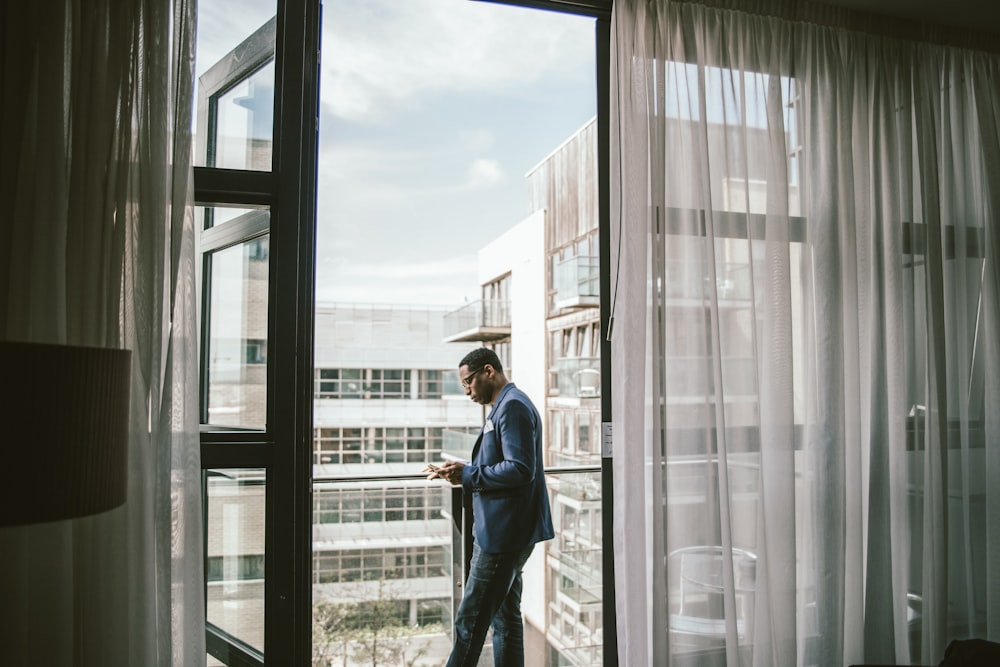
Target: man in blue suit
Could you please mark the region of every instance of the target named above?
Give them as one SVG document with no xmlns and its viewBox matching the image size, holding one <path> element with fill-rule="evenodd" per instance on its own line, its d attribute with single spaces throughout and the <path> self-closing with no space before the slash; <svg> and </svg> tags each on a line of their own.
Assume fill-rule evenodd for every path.
<svg viewBox="0 0 1000 667">
<path fill-rule="evenodd" d="M 451 461 L 438 468 L 431 465 L 429 479 L 441 478 L 463 487 L 464 493 L 472 497 L 474 540 L 469 576 L 455 622 L 455 641 L 447 667 L 470 667 L 477 664 L 489 626 L 493 628 L 493 653 L 495 667 L 521 667 L 524 663 L 523 627 L 520 606 L 522 587 L 522 569 L 537 542 L 553 539 L 554 533 L 543 469 L 542 422 L 538 412 L 528 397 L 506 378 L 500 360 L 492 349 L 483 347 L 470 352 L 459 362 L 459 376 L 466 393 L 476 403 L 493 406 L 479 435 L 469 463 Z"/>
</svg>

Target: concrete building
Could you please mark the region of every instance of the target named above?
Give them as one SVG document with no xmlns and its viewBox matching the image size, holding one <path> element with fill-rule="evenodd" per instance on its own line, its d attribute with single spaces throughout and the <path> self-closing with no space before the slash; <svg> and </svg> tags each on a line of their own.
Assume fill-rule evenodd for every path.
<svg viewBox="0 0 1000 667">
<path fill-rule="evenodd" d="M 544 415 L 544 443 L 547 468 L 600 464 L 600 389 L 598 258 L 597 248 L 596 123 L 593 119 L 527 173 L 530 215 L 479 251 L 478 273 L 483 300 L 452 312 L 445 318 L 449 342 L 476 342 L 495 348 L 516 384 L 532 398 Z M 557 538 L 539 545 L 525 569 L 525 594 L 522 607 L 526 623 L 526 646 L 538 647 L 526 655 L 532 665 L 600 665 L 602 660 L 602 593 L 599 467 L 590 472 L 547 474 Z"/>
</svg>

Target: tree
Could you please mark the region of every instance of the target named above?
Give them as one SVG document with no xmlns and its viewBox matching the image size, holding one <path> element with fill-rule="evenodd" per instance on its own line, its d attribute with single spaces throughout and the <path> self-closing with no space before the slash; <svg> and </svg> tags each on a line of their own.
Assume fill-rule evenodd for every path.
<svg viewBox="0 0 1000 667">
<path fill-rule="evenodd" d="M 348 620 L 352 615 L 356 615 L 356 604 L 350 603 L 336 603 L 322 600 L 313 604 L 312 627 L 312 663 L 314 667 L 329 667 L 335 657 L 342 657 L 342 666 L 346 667 L 352 633 L 348 624 Z"/>
<path fill-rule="evenodd" d="M 417 636 L 442 632 L 442 624 L 410 625 L 409 620 L 409 600 L 382 579 L 378 580 L 377 597 L 367 600 L 357 589 L 349 600 L 318 600 L 313 607 L 313 667 L 328 667 L 338 659 L 342 667 L 358 665 L 413 667 L 429 651 L 430 641 L 426 639 L 414 641 Z"/>
</svg>

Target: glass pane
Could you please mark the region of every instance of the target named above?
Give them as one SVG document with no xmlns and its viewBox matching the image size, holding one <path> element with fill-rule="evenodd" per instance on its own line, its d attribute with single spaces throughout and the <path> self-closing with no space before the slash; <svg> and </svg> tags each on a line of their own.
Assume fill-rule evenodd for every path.
<svg viewBox="0 0 1000 667">
<path fill-rule="evenodd" d="M 550 570 L 548 580 L 548 629 L 551 642 L 561 648 L 552 650 L 558 658 L 549 662 L 554 665 L 601 665 L 603 637 L 603 588 L 601 486 L 600 472 L 574 474 L 548 475 L 556 537 L 548 546 L 548 557 L 559 563 L 559 568 Z M 543 563 L 533 564 L 538 555 L 537 548 L 525 570 L 525 590 L 531 583 L 530 577 L 544 575 Z M 537 586 L 544 587 L 544 579 L 538 579 Z"/>
<path fill-rule="evenodd" d="M 450 0 L 326 0 L 324 14 L 318 188 L 315 442 L 315 478 L 345 485 L 342 501 L 316 506 L 314 551 L 326 569 L 317 569 L 313 597 L 351 603 L 360 590 L 370 607 L 387 596 L 371 577 L 392 585 L 391 598 L 414 615 L 438 618 L 442 611 L 419 611 L 444 599 L 426 565 L 400 565 L 416 554 L 386 551 L 404 546 L 434 508 L 409 495 L 393 495 L 401 482 L 379 476 L 418 474 L 427 462 L 469 457 L 486 412 L 469 399 L 457 380 L 458 361 L 469 351 L 484 344 L 495 348 L 511 379 L 534 400 L 539 410 L 563 409 L 574 428 L 566 437 L 565 462 L 598 464 L 599 362 L 590 346 L 589 327 L 599 321 L 595 251 L 597 246 L 595 22 L 591 19 L 500 5 Z M 561 552 L 555 540 L 538 545 L 530 562 L 523 600 L 528 665 L 600 665 L 601 596 L 589 577 L 584 586 L 591 596 L 586 612 L 569 612 L 576 600 L 567 600 L 558 630 L 549 622 L 557 591 L 546 584 L 559 578 Z M 548 329 L 566 327 L 575 333 L 562 367 L 547 369 Z M 568 260 L 559 297 L 549 297 L 551 255 L 562 252 Z M 443 665 L 451 643 L 447 627 L 418 662 Z M 461 588 L 452 590 L 442 621 L 450 625 Z M 343 382 L 350 370 L 361 378 L 354 390 Z M 545 403 L 562 386 L 558 406 Z M 347 658 L 373 665 L 371 655 Z M 324 656 L 341 665 L 343 652 Z M 388 575 L 403 566 L 408 575 Z M 384 657 L 377 664 L 401 664 Z"/>
<path fill-rule="evenodd" d="M 197 109 L 195 115 L 196 165 L 240 169 L 270 170 L 273 129 L 274 89 L 274 55 L 276 28 L 276 4 L 274 0 L 247 0 L 237 3 L 226 0 L 203 0 L 199 2 L 196 54 L 197 87 L 196 92 Z"/>
<path fill-rule="evenodd" d="M 262 170 L 271 170 L 274 93 L 274 69 L 273 61 L 243 80 L 210 102 L 210 113 L 214 114 L 213 136 L 209 140 L 214 149 L 207 154 L 207 166 L 237 169 Z"/>
<path fill-rule="evenodd" d="M 264 568 L 266 476 L 264 470 L 252 469 L 207 470 L 207 513 L 206 538 L 207 621 L 260 651 L 264 650 Z"/>
<path fill-rule="evenodd" d="M 319 478 L 314 480 L 313 575 L 313 664 L 442 664 L 449 650 L 454 591 L 453 516 L 450 490 L 425 481 L 364 484 Z M 403 506 L 410 508 L 404 517 Z"/>
<path fill-rule="evenodd" d="M 208 364 L 208 390 L 207 423 L 214 425 L 261 429 L 265 427 L 266 405 L 269 236 L 263 235 L 240 244 L 209 254 L 207 283 L 210 287 L 207 316 L 208 328 L 207 354 Z"/>
<path fill-rule="evenodd" d="M 199 221 L 203 230 L 221 226 L 231 222 L 235 223 L 234 227 L 239 226 L 243 236 L 253 236 L 257 231 L 268 229 L 270 220 L 270 211 L 266 209 L 256 209 L 227 206 L 217 206 L 215 207 L 196 207 Z M 253 230 L 250 234 L 245 230 Z"/>
</svg>

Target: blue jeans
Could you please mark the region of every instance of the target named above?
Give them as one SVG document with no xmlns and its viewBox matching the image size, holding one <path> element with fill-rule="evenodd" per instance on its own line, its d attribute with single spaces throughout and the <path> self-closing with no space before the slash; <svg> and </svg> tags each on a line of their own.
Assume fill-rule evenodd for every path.
<svg viewBox="0 0 1000 667">
<path fill-rule="evenodd" d="M 455 642 L 446 667 L 473 667 L 477 664 L 489 627 L 493 628 L 493 654 L 495 667 L 524 667 L 523 627 L 520 606 L 522 587 L 522 568 L 533 550 L 534 544 L 519 552 L 485 553 L 474 542 L 469 575 L 464 594 L 457 613 L 454 628 Z"/>
</svg>

